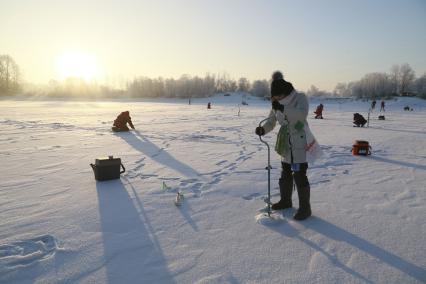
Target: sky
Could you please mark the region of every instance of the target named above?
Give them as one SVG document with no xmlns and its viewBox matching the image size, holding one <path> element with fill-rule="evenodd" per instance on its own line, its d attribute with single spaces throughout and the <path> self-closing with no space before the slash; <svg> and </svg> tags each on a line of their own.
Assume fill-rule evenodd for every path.
<svg viewBox="0 0 426 284">
<path fill-rule="evenodd" d="M 409 63 L 419 77 L 426 72 L 426 0 L 304 0 L 298 1 L 276 0 L 121 0 L 75 0 L 71 1 L 53 0 L 0 0 L 0 54 L 9 54 L 20 67 L 25 82 L 46 83 L 53 79 L 62 80 L 68 76 L 80 76 L 103 84 L 118 85 L 139 76 L 171 78 L 178 78 L 182 75 L 201 76 L 226 73 L 232 78 L 246 77 L 250 80 L 269 79 L 273 71 L 280 70 L 284 73 L 285 79 L 293 83 L 297 89 L 307 90 L 312 84 L 322 90 L 332 91 L 337 83 L 355 81 L 372 72 L 388 72 L 393 65 Z"/>
</svg>

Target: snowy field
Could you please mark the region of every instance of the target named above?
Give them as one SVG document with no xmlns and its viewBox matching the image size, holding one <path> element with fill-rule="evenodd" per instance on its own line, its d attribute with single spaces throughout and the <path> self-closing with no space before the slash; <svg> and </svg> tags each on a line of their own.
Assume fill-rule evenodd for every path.
<svg viewBox="0 0 426 284">
<path fill-rule="evenodd" d="M 242 106 L 238 117 L 239 95 L 228 97 L 218 96 L 208 99 L 193 99 L 190 106 L 186 100 L 91 102 L 5 99 L 0 101 L 0 283 L 426 283 L 426 101 L 410 98 L 387 102 L 386 121 L 378 120 L 378 108 L 372 114 L 369 128 L 352 128 L 352 114 L 357 111 L 367 117 L 369 102 L 321 100 L 325 107 L 324 120 L 314 120 L 312 112 L 319 100 L 311 102 L 309 123 L 324 151 L 323 158 L 308 168 L 313 216 L 301 223 L 291 219 L 298 205 L 297 192 L 292 197 L 296 208 L 273 214 L 274 219 L 261 218 L 267 187 L 267 150 L 254 133 L 255 126 L 269 113 L 270 103 L 253 98 L 247 99 L 249 106 Z M 126 169 L 120 180 L 96 182 L 90 164 L 97 158 L 110 155 L 120 157 Z M 110 132 L 112 121 L 123 110 L 129 110 L 137 131 L 117 134 Z M 278 186 L 280 162 L 278 155 L 272 151 L 271 191 L 273 203 L 279 199 Z M 353 140 L 368 140 L 373 148 L 370 157 L 351 156 Z M 173 205 L 178 190 L 185 195 L 181 207 Z M 264 138 L 273 147 L 278 127 Z M 414 112 L 405 112 L 402 108 L 407 104 L 414 108 Z M 206 110 L 207 101 L 212 101 L 212 109 Z"/>
</svg>

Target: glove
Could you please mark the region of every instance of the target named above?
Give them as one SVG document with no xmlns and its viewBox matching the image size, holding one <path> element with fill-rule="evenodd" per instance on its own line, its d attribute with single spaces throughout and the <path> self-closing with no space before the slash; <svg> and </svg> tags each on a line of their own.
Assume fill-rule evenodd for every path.
<svg viewBox="0 0 426 284">
<path fill-rule="evenodd" d="M 277 101 L 273 101 L 272 103 L 272 107 L 273 109 L 278 111 L 278 110 L 282 112 L 284 111 L 284 105 L 281 104 Z"/>
<path fill-rule="evenodd" d="M 260 127 L 256 127 L 255 133 L 260 136 L 261 136 L 265 135 L 265 131 L 264 128 L 259 126 Z"/>
</svg>

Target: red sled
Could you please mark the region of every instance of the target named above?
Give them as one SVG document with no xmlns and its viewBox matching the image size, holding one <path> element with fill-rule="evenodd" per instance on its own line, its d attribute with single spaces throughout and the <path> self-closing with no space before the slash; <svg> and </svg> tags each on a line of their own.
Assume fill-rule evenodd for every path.
<svg viewBox="0 0 426 284">
<path fill-rule="evenodd" d="M 362 155 L 364 156 L 371 155 L 371 146 L 370 146 L 368 141 L 358 140 L 356 140 L 352 148 L 352 154 L 355 155 Z"/>
</svg>

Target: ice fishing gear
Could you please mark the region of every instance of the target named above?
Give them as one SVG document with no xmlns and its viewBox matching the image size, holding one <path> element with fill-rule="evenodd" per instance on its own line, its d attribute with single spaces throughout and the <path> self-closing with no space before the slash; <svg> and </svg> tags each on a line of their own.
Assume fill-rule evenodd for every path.
<svg viewBox="0 0 426 284">
<path fill-rule="evenodd" d="M 121 162 L 121 158 L 115 158 L 112 156 L 107 156 L 109 157 L 98 158 L 95 160 L 95 164 L 90 164 L 94 172 L 95 178 L 96 180 L 101 181 L 115 179 L 119 179 L 121 174 L 125 172 L 125 168 Z M 122 169 L 122 171 L 120 171 L 120 166 Z"/>
<path fill-rule="evenodd" d="M 267 202 L 268 213 L 269 218 L 271 214 L 271 203 L 270 184 L 270 171 L 272 168 L 270 164 L 270 148 L 269 144 L 265 141 L 263 140 L 261 135 L 259 135 L 259 138 L 262 143 L 263 143 L 267 146 L 268 154 L 268 163 L 266 168 L 265 168 L 268 172 L 268 195 L 267 199 L 264 200 L 266 204 Z M 261 127 L 262 123 L 269 119 L 267 118 L 266 118 L 259 122 L 259 127 Z"/>
<path fill-rule="evenodd" d="M 367 124 L 367 129 L 369 127 L 370 115 L 370 111 L 371 111 L 370 109 L 368 113 Z"/>
<path fill-rule="evenodd" d="M 178 191 L 174 202 L 176 206 L 179 206 L 177 207 L 181 206 L 182 203 L 184 199 L 184 197 L 183 193 L 182 193 L 179 191 Z"/>
<path fill-rule="evenodd" d="M 162 189 L 164 190 L 168 190 L 172 188 L 170 187 L 163 181 L 162 185 Z"/>
<path fill-rule="evenodd" d="M 184 196 L 180 189 L 179 191 L 178 189 L 174 202 L 174 204 L 179 207 L 182 203 L 184 199 Z M 168 191 L 172 189 L 173 188 L 169 186 L 163 181 L 162 185 L 162 189 Z"/>
<path fill-rule="evenodd" d="M 353 145 L 352 150 L 352 154 L 355 155 L 362 155 L 364 156 L 371 155 L 371 146 L 370 146 L 368 141 L 360 140 L 356 140 Z"/>
</svg>

